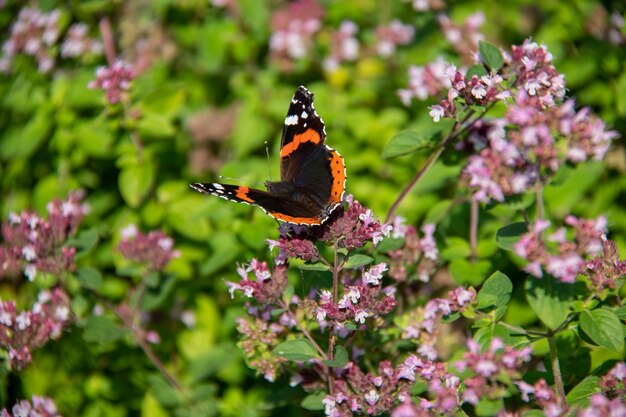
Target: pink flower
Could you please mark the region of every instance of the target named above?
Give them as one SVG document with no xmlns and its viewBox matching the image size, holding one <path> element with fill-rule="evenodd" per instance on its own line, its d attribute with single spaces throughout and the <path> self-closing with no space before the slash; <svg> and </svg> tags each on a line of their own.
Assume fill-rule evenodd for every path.
<svg viewBox="0 0 626 417">
<path fill-rule="evenodd" d="M 118 60 L 109 67 L 99 67 L 96 72 L 96 79 L 92 81 L 88 84 L 88 88 L 93 89 L 100 89 L 104 91 L 108 103 L 112 104 L 116 104 L 120 102 L 123 96 L 130 88 L 131 82 L 136 76 L 135 70 L 132 65 L 120 60 Z"/>
<path fill-rule="evenodd" d="M 388 26 L 380 26 L 376 28 L 377 45 L 376 47 L 378 54 L 382 57 L 387 58 L 395 53 L 397 45 L 406 45 L 412 41 L 414 34 L 414 30 L 413 26 L 404 24 L 398 20 L 392 20 Z"/>
<path fill-rule="evenodd" d="M 171 260 L 180 256 L 179 252 L 173 249 L 173 240 L 161 231 L 152 231 L 146 234 L 139 232 L 136 226 L 132 224 L 124 228 L 121 232 L 122 239 L 118 246 L 118 250 L 129 260 L 136 263 L 141 264 L 152 271 L 158 271 L 164 269 Z"/>
</svg>

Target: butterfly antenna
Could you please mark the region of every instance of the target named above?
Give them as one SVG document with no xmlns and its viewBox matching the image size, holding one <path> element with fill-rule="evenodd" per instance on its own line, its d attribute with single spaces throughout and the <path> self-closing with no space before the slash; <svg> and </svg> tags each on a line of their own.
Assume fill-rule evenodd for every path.
<svg viewBox="0 0 626 417">
<path fill-rule="evenodd" d="M 271 162 L 268 143 L 269 142 L 265 141 L 265 147 L 268 164 L 269 180 L 271 183 L 272 179 L 271 166 Z"/>
<path fill-rule="evenodd" d="M 221 180 L 225 180 L 231 182 L 240 183 L 244 182 L 245 183 L 247 181 L 243 181 L 239 178 L 235 178 L 223 176 L 224 175 L 220 175 L 217 177 Z M 262 184 L 261 182 L 257 181 L 252 181 L 247 183 L 250 186 L 257 186 L 257 187 Z"/>
</svg>

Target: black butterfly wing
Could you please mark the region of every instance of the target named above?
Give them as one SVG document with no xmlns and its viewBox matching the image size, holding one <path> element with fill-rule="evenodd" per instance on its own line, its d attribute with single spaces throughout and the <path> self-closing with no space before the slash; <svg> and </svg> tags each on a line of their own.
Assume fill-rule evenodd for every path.
<svg viewBox="0 0 626 417">
<path fill-rule="evenodd" d="M 314 95 L 301 85 L 294 94 L 285 121 L 281 142 L 281 180 L 292 184 L 298 189 L 308 194 L 318 204 L 321 211 L 331 211 L 341 202 L 345 189 L 345 183 L 346 177 L 344 160 L 339 153 L 325 144 L 326 134 L 324 122 L 315 110 L 313 102 Z"/>
<path fill-rule="evenodd" d="M 243 186 L 215 183 L 195 183 L 190 185 L 195 190 L 205 194 L 211 194 L 222 198 L 234 202 L 258 206 L 262 208 L 266 213 L 279 220 L 291 223 L 304 224 L 319 224 L 320 222 L 316 211 L 299 203 L 284 197 L 271 194 L 265 191 Z"/>
</svg>

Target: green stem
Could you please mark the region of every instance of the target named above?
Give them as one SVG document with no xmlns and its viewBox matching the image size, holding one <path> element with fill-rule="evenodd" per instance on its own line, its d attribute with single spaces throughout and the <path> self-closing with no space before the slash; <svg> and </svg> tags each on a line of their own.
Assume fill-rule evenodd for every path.
<svg viewBox="0 0 626 417">
<path fill-rule="evenodd" d="M 564 409 L 563 415 L 567 415 L 566 414 L 568 408 L 566 400 L 566 396 L 563 383 L 558 356 L 556 341 L 554 334 L 551 334 L 548 338 L 550 352 L 551 362 L 551 366 L 554 379 L 558 395 L 560 399 L 560 402 Z"/>
<path fill-rule="evenodd" d="M 469 241 L 471 250 L 470 257 L 471 260 L 474 261 L 478 258 L 477 251 L 477 239 L 478 229 L 479 207 L 479 202 L 473 199 L 472 199 L 470 203 L 471 210 L 470 213 L 470 226 Z"/>
<path fill-rule="evenodd" d="M 312 344 L 320 355 L 321 355 L 324 360 L 328 359 L 327 355 L 321 347 L 314 339 L 310 333 L 304 327 L 300 322 L 295 315 L 290 309 L 288 304 L 282 300 L 278 300 L 278 306 L 283 309 L 288 313 L 296 324 L 296 326 L 302 333 Z"/>
<path fill-rule="evenodd" d="M 417 183 L 436 161 L 448 144 L 462 135 L 469 130 L 469 128 L 483 117 L 491 107 L 491 105 L 481 114 L 471 121 L 468 120 L 474 115 L 474 111 L 469 111 L 461 121 L 454 124 L 451 130 L 448 134 L 439 144 L 435 151 L 428 159 L 422 168 L 402 191 L 390 208 L 384 223 L 388 223 L 392 218 L 397 208 L 415 185 Z"/>
<path fill-rule="evenodd" d="M 343 264 L 339 259 L 338 248 L 337 242 L 335 242 L 333 246 L 334 256 L 334 261 L 332 269 L 333 277 L 333 291 L 332 295 L 334 304 L 338 302 L 339 282 L 339 273 Z M 327 355 L 331 360 L 334 359 L 334 350 L 336 341 L 336 337 L 334 333 L 334 325 L 329 330 L 329 336 L 328 351 Z M 332 396 L 334 393 L 334 376 L 332 367 L 327 367 L 329 392 Z"/>
</svg>

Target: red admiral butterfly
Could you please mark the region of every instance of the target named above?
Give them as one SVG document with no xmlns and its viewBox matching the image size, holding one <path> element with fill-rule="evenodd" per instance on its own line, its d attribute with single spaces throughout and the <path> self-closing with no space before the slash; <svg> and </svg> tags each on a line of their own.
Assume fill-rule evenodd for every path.
<svg viewBox="0 0 626 417">
<path fill-rule="evenodd" d="M 345 191 L 346 172 L 344 160 L 338 152 L 325 144 L 326 135 L 324 123 L 315 110 L 313 103 L 313 94 L 301 85 L 294 94 L 284 123 L 280 151 L 281 163 L 280 170 L 281 182 L 265 182 L 266 191 L 240 186 L 217 183 L 195 183 L 190 186 L 201 193 L 214 195 L 235 202 L 259 206 L 268 214 L 278 220 L 294 224 L 317 225 L 322 223 L 328 218 L 332 211 L 340 205 Z"/>
</svg>

